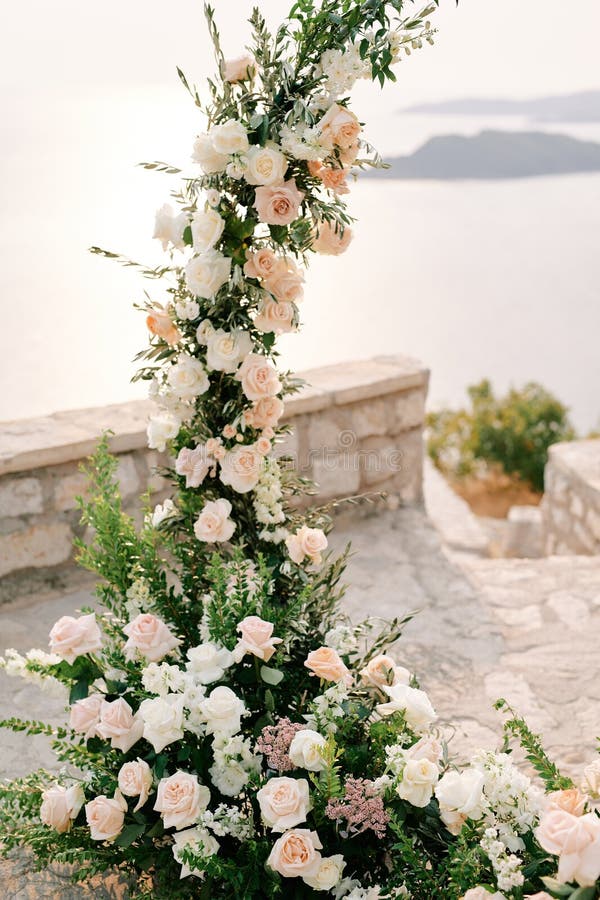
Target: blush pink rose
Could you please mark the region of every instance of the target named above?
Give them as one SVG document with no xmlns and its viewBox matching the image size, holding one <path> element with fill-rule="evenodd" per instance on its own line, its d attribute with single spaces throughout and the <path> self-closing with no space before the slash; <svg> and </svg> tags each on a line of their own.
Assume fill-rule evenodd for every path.
<svg viewBox="0 0 600 900">
<path fill-rule="evenodd" d="M 106 740 L 110 740 L 112 747 L 126 753 L 143 735 L 143 722 L 138 716 L 134 716 L 132 709 L 128 702 L 121 697 L 111 702 L 103 701 L 100 713 L 100 720 L 96 728 L 98 735 Z"/>
<path fill-rule="evenodd" d="M 205 786 L 200 784 L 196 775 L 178 770 L 174 775 L 163 779 L 159 782 L 156 802 L 153 808 L 161 814 L 165 828 L 173 827 L 178 830 L 196 823 L 201 812 L 206 809 L 210 800 L 210 790 Z"/>
<path fill-rule="evenodd" d="M 334 103 L 327 111 L 320 121 L 318 126 L 322 143 L 331 149 L 335 146 L 343 149 L 347 149 L 355 145 L 361 130 L 360 124 L 355 114 L 346 108 Z"/>
<path fill-rule="evenodd" d="M 275 652 L 277 644 L 281 643 L 282 639 L 272 636 L 274 627 L 272 623 L 264 620 L 257 616 L 248 616 L 238 624 L 237 629 L 241 634 L 241 638 L 234 652 L 235 657 L 239 658 L 246 653 L 250 653 L 267 663 Z"/>
<path fill-rule="evenodd" d="M 309 794 L 309 785 L 307 779 L 296 779 L 284 776 L 270 779 L 263 788 L 257 792 L 256 797 L 260 807 L 263 822 L 275 832 L 283 832 L 305 821 L 311 806 Z"/>
<path fill-rule="evenodd" d="M 252 424 L 256 429 L 272 428 L 276 427 L 284 411 L 284 403 L 279 397 L 264 397 L 255 402 L 251 411 L 252 415 Z"/>
<path fill-rule="evenodd" d="M 301 270 L 294 266 L 290 266 L 277 271 L 262 282 L 264 286 L 277 300 L 285 302 L 300 302 L 303 298 L 303 286 L 304 276 Z"/>
<path fill-rule="evenodd" d="M 123 628 L 123 632 L 127 635 L 128 639 L 124 647 L 126 658 L 130 660 L 135 658 L 137 652 L 150 662 L 158 662 L 179 646 L 180 640 L 174 636 L 166 624 L 155 616 L 149 613 L 141 613 Z"/>
<path fill-rule="evenodd" d="M 252 79 L 255 71 L 255 62 L 254 57 L 250 54 L 244 54 L 224 61 L 222 68 L 222 73 L 224 81 L 231 83 L 235 83 Z"/>
<path fill-rule="evenodd" d="M 347 225 L 342 232 L 341 227 L 325 220 L 321 220 L 318 224 L 311 246 L 313 250 L 323 255 L 340 255 L 346 251 L 352 239 L 353 234 L 351 229 Z"/>
<path fill-rule="evenodd" d="M 265 295 L 261 300 L 254 322 L 255 328 L 263 333 L 273 333 L 278 334 L 294 332 L 298 328 L 295 321 L 296 315 L 296 310 L 293 303 L 273 299 Z"/>
<path fill-rule="evenodd" d="M 125 763 L 121 768 L 118 774 L 118 787 L 122 794 L 129 797 L 139 797 L 138 802 L 134 809 L 134 812 L 138 811 L 146 802 L 153 783 L 152 770 L 146 761 L 139 759 Z"/>
<path fill-rule="evenodd" d="M 57 784 L 43 791 L 40 812 L 40 818 L 43 824 L 62 834 L 70 829 L 73 821 L 77 816 L 83 805 L 85 799 L 82 787 L 78 784 L 67 788 Z"/>
<path fill-rule="evenodd" d="M 246 250 L 246 262 L 244 266 L 244 274 L 250 278 L 264 279 L 269 277 L 282 267 L 282 261 L 281 257 L 276 256 L 272 249 L 265 247 L 255 250 Z"/>
<path fill-rule="evenodd" d="M 169 345 L 173 345 L 177 343 L 181 340 L 182 336 L 179 330 L 172 321 L 169 315 L 161 308 L 157 308 L 148 314 L 146 321 L 147 328 L 152 334 L 165 340 Z"/>
<path fill-rule="evenodd" d="M 304 664 L 311 672 L 311 673 L 324 680 L 336 682 L 344 681 L 349 685 L 352 681 L 352 676 L 336 650 L 328 647 L 322 647 L 309 654 Z"/>
<path fill-rule="evenodd" d="M 76 618 L 69 616 L 63 616 L 55 623 L 50 632 L 50 646 L 51 652 L 55 653 L 72 664 L 77 657 L 99 650 L 102 646 L 100 630 L 96 622 L 95 614 L 93 613 Z"/>
<path fill-rule="evenodd" d="M 203 482 L 211 467 L 214 461 L 207 450 L 206 445 L 202 444 L 194 448 L 183 448 L 180 450 L 175 463 L 175 470 L 178 475 L 186 477 L 186 488 L 192 488 L 199 487 Z"/>
<path fill-rule="evenodd" d="M 207 501 L 194 525 L 194 532 L 198 540 L 210 543 L 229 541 L 236 528 L 236 523 L 229 518 L 232 508 L 231 503 L 227 500 L 222 498 L 214 501 Z"/>
<path fill-rule="evenodd" d="M 600 875 L 600 818 L 594 812 L 577 817 L 562 809 L 552 809 L 543 817 L 535 833 L 537 841 L 544 850 L 559 858 L 558 879 L 563 883 L 576 882 L 583 887 L 593 886 Z"/>
<path fill-rule="evenodd" d="M 586 796 L 576 788 L 566 789 L 568 790 L 557 791 L 548 795 L 548 809 L 561 809 L 575 816 L 579 816 L 583 815 L 587 801 Z"/>
<path fill-rule="evenodd" d="M 321 860 L 321 855 L 318 851 L 323 847 L 316 832 L 308 829 L 292 829 L 283 834 L 275 843 L 267 860 L 267 865 L 272 869 L 285 877 L 298 877 L 311 876 L 318 870 Z"/>
<path fill-rule="evenodd" d="M 286 538 L 286 545 L 291 559 L 297 564 L 301 564 L 305 558 L 309 558 L 312 564 L 316 566 L 321 564 L 322 560 L 322 551 L 326 549 L 328 545 L 327 537 L 321 529 L 313 528 L 303 525 L 298 531 Z"/>
<path fill-rule="evenodd" d="M 276 370 L 271 362 L 260 354 L 250 353 L 245 359 L 235 375 L 236 380 L 241 382 L 243 391 L 248 400 L 253 401 L 278 394 L 282 386 Z"/>
<path fill-rule="evenodd" d="M 222 483 L 229 486 L 238 493 L 246 493 L 255 488 L 258 482 L 264 463 L 263 457 L 254 445 L 240 445 L 226 453 L 221 463 L 220 478 Z"/>
<path fill-rule="evenodd" d="M 71 706 L 70 713 L 69 724 L 72 730 L 78 733 L 85 735 L 86 740 L 96 736 L 97 732 L 96 727 L 100 719 L 100 713 L 102 705 L 104 701 L 104 696 L 99 693 L 94 693 L 85 698 L 77 701 Z"/>
<path fill-rule="evenodd" d="M 370 660 L 368 664 L 360 672 L 361 678 L 364 683 L 371 686 L 379 687 L 401 683 L 408 684 L 410 679 L 410 672 L 406 669 L 396 665 L 395 661 L 389 656 L 385 654 L 378 654 Z"/>
<path fill-rule="evenodd" d="M 263 186 L 256 188 L 254 205 L 261 221 L 267 224 L 278 225 L 287 225 L 293 222 L 298 216 L 299 208 L 304 196 L 302 192 L 297 189 L 295 179 L 291 179 L 279 185 Z"/>
<path fill-rule="evenodd" d="M 267 436 L 262 436 L 255 441 L 255 446 L 257 450 L 262 456 L 266 456 L 270 453 L 272 445 L 270 440 Z"/>
<path fill-rule="evenodd" d="M 118 790 L 113 798 L 102 795 L 87 803 L 85 807 L 86 817 L 90 831 L 90 835 L 93 840 L 112 842 L 119 835 L 123 827 L 127 804 Z"/>
</svg>

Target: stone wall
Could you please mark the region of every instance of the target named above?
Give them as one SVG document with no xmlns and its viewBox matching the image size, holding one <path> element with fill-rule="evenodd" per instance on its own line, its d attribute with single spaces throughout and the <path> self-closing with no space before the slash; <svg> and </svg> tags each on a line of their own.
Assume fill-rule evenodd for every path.
<svg viewBox="0 0 600 900">
<path fill-rule="evenodd" d="M 144 400 L 99 408 L 59 413 L 42 418 L 0 423 L 0 603 L 22 595 L 59 589 L 81 582 L 85 575 L 72 564 L 72 541 L 83 534 L 75 498 L 85 492 L 85 478 L 79 470 L 82 461 L 92 452 L 102 431 L 112 430 L 111 448 L 119 457 L 118 475 L 127 511 L 137 513 L 139 495 L 149 488 L 159 501 L 167 485 L 154 469 L 167 460 L 146 447 L 145 423 L 153 406 Z M 429 372 L 417 360 L 396 356 L 329 366 L 303 373 L 308 386 L 286 402 L 286 419 L 294 428 L 279 450 L 293 459 L 300 472 L 318 483 L 317 503 L 370 492 L 386 492 L 404 504 L 420 503 L 422 496 L 422 436 Z"/>
<path fill-rule="evenodd" d="M 545 554 L 600 554 L 600 439 L 555 444 L 550 448 L 549 459 L 545 471 L 545 491 L 542 506 Z"/>
</svg>

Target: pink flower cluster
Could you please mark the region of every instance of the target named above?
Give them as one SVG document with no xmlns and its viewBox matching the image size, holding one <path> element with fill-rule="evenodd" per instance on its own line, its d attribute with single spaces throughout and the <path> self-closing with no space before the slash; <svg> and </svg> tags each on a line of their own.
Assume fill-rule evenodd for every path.
<svg viewBox="0 0 600 900">
<path fill-rule="evenodd" d="M 343 799 L 330 798 L 324 812 L 328 818 L 338 821 L 347 820 L 349 833 L 359 834 L 370 829 L 381 839 L 385 836 L 386 828 L 390 818 L 384 807 L 383 800 L 378 794 L 373 782 L 366 779 L 350 777 L 345 782 L 345 794 Z"/>
<path fill-rule="evenodd" d="M 289 756 L 289 749 L 296 732 L 306 729 L 305 725 L 294 723 L 288 718 L 284 717 L 279 719 L 275 725 L 264 726 L 257 740 L 256 746 L 258 751 L 266 756 L 268 765 L 272 769 L 281 772 L 291 771 L 295 767 Z"/>
</svg>

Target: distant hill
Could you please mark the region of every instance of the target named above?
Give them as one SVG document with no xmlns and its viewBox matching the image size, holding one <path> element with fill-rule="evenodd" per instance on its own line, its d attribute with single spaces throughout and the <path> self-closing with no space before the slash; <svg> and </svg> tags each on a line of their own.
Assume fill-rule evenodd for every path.
<svg viewBox="0 0 600 900">
<path fill-rule="evenodd" d="M 565 95 L 544 97 L 522 100 L 469 98 L 421 104 L 410 107 L 400 112 L 430 114 L 481 115 L 517 115 L 526 116 L 538 121 L 593 122 L 600 122 L 600 90 L 591 90 Z"/>
<path fill-rule="evenodd" d="M 582 141 L 563 135 L 538 132 L 512 132 L 488 130 L 471 137 L 455 135 L 437 136 L 430 139 L 411 155 L 387 159 L 391 169 L 374 169 L 364 173 L 370 176 L 404 179 L 499 179 L 600 171 L 600 144 Z"/>
</svg>

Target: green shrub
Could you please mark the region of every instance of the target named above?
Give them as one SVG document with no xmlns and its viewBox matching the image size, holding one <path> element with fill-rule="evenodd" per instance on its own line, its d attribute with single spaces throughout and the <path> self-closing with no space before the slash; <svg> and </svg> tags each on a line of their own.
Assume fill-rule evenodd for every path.
<svg viewBox="0 0 600 900">
<path fill-rule="evenodd" d="M 539 384 L 531 381 L 521 389 L 512 389 L 503 397 L 495 396 L 490 381 L 486 379 L 468 388 L 471 408 L 455 410 L 446 409 L 428 414 L 428 451 L 436 466 L 446 473 L 458 477 L 474 473 L 487 464 L 500 464 L 506 474 L 515 474 L 539 491 L 543 490 L 544 472 L 549 446 L 555 442 L 574 439 L 575 434 L 569 420 L 567 408 Z"/>
</svg>

